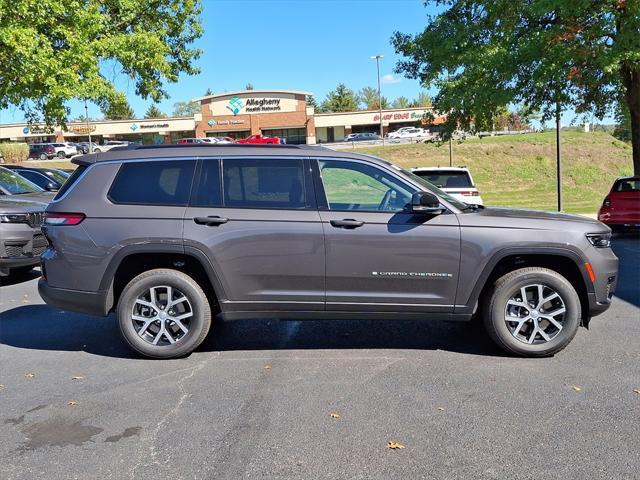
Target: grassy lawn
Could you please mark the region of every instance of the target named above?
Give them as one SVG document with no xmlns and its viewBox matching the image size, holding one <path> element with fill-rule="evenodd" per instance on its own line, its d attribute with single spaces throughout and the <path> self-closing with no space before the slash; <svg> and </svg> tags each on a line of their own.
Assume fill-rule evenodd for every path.
<svg viewBox="0 0 640 480">
<path fill-rule="evenodd" d="M 24 163 L 25 166 L 42 167 L 60 169 L 74 169 L 78 166 L 67 160 L 60 160 L 62 161 L 54 160 L 49 160 L 45 161 L 31 161 Z"/>
<path fill-rule="evenodd" d="M 513 136 L 477 138 L 453 143 L 453 166 L 465 165 L 469 168 L 484 200 L 487 205 L 553 210 L 556 206 L 555 132 Z M 606 132 L 562 131 L 563 184 L 564 209 L 568 212 L 585 213 L 596 212 L 616 177 L 632 174 L 631 146 L 617 140 Z M 358 152 L 369 153 L 389 160 L 403 167 L 430 166 L 449 166 L 448 145 L 414 144 L 356 149 Z"/>
</svg>

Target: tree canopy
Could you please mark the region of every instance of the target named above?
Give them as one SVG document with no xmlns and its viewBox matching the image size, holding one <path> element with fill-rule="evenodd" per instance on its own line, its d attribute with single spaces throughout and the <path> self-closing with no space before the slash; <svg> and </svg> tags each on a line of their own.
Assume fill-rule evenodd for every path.
<svg viewBox="0 0 640 480">
<path fill-rule="evenodd" d="M 173 108 L 173 116 L 178 117 L 188 117 L 200 112 L 200 105 L 198 102 L 188 101 L 182 101 L 174 103 Z"/>
<path fill-rule="evenodd" d="M 166 114 L 159 109 L 157 105 L 153 104 L 146 110 L 144 117 L 147 118 L 166 118 L 167 116 Z"/>
<path fill-rule="evenodd" d="M 167 97 L 164 83 L 177 81 L 181 73 L 194 74 L 199 71 L 194 64 L 201 52 L 191 47 L 192 42 L 201 36 L 202 30 L 199 18 L 201 7 L 200 0 L 156 0 L 149 2 L 133 0 L 0 0 L 0 108 L 15 106 L 22 110 L 29 121 L 43 121 L 50 125 L 66 123 L 69 112 L 68 102 L 73 99 L 85 99 L 93 101 L 104 109 L 106 104 L 120 101 L 122 96 L 114 83 L 115 77 L 129 78 L 135 86 L 136 95 L 158 101 Z"/>
<path fill-rule="evenodd" d="M 430 18 L 423 32 L 414 35 L 396 32 L 391 40 L 397 52 L 405 57 L 396 65 L 396 72 L 420 80 L 424 87 L 436 87 L 438 92 L 434 99 L 434 108 L 449 113 L 445 131 L 449 134 L 457 127 L 470 128 L 474 122 L 488 123 L 497 108 L 510 104 L 522 105 L 533 111 L 539 111 L 543 121 L 552 117 L 558 108 L 572 108 L 579 114 L 591 114 L 600 119 L 613 112 L 612 108 L 621 102 L 630 112 L 635 173 L 640 173 L 640 0 L 567 1 L 563 0 L 437 0 L 429 2 L 445 10 Z"/>
<path fill-rule="evenodd" d="M 358 96 L 359 101 L 364 104 L 365 109 L 370 110 L 380 109 L 379 104 L 382 103 L 382 108 L 385 109 L 389 107 L 389 103 L 388 99 L 383 96 L 379 99 L 378 91 L 376 88 L 367 86 L 363 88 L 359 91 Z"/>
<path fill-rule="evenodd" d="M 125 95 L 118 93 L 112 100 L 101 105 L 101 110 L 105 118 L 109 120 L 126 120 L 135 118 L 135 113 L 129 103 Z"/>
<path fill-rule="evenodd" d="M 322 111 L 331 112 L 341 112 L 357 110 L 359 102 L 358 97 L 354 91 L 346 87 L 344 83 L 339 83 L 335 90 L 329 92 L 321 105 Z"/>
</svg>

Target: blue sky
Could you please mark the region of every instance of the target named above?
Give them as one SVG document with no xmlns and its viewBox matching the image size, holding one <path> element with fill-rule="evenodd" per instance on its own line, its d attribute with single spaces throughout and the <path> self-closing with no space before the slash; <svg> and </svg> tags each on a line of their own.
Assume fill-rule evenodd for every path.
<svg viewBox="0 0 640 480">
<path fill-rule="evenodd" d="M 425 27 L 428 15 L 436 12 L 432 7 L 425 7 L 422 0 L 203 0 L 204 8 L 202 17 L 204 33 L 195 45 L 204 51 L 197 63 L 202 72 L 194 76 L 182 76 L 178 83 L 166 86 L 171 98 L 160 103 L 160 109 L 170 115 L 175 102 L 189 100 L 203 95 L 209 87 L 216 93 L 243 89 L 248 82 L 256 89 L 289 89 L 309 91 L 320 101 L 341 81 L 354 90 L 376 85 L 376 66 L 370 56 L 382 53 L 381 69 L 383 95 L 392 100 L 399 96 L 414 98 L 421 89 L 418 82 L 393 74 L 393 69 L 398 58 L 389 42 L 393 32 L 417 33 Z M 113 79 L 118 87 L 126 93 L 137 116 L 141 118 L 152 102 L 135 96 L 135 85 L 124 76 Z M 0 123 L 23 122 L 24 116 L 17 108 L 0 112 Z M 71 118 L 84 113 L 84 105 L 73 101 Z M 99 109 L 91 104 L 88 113 L 93 117 L 101 117 Z M 568 123 L 573 116 L 567 113 L 562 119 Z"/>
</svg>

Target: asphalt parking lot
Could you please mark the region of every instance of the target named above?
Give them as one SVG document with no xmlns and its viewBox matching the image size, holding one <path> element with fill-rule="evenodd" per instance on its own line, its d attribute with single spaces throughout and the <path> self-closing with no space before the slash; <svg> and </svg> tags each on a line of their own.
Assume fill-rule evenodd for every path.
<svg viewBox="0 0 640 480">
<path fill-rule="evenodd" d="M 36 275 L 4 282 L 0 288 L 0 469 L 1 479 L 143 479 L 147 478 L 196 479 L 319 479 L 427 478 L 538 479 L 636 479 L 640 477 L 640 443 L 637 424 L 640 417 L 640 240 L 617 237 L 614 248 L 621 260 L 621 282 L 612 308 L 579 332 L 570 347 L 553 358 L 532 360 L 504 357 L 479 330 L 472 325 L 408 321 L 243 321 L 215 324 L 213 334 L 197 352 L 185 359 L 166 361 L 143 360 L 132 355 L 120 339 L 114 319 L 61 312 L 45 305 L 37 294 Z M 394 450 L 385 447 L 390 440 L 405 447 Z"/>
</svg>

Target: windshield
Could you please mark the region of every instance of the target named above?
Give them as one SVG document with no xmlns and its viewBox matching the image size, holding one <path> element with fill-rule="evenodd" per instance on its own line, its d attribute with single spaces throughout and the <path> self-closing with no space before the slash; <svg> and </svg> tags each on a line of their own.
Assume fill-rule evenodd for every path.
<svg viewBox="0 0 640 480">
<path fill-rule="evenodd" d="M 440 189 L 425 179 L 416 175 L 413 173 L 404 169 L 400 169 L 402 173 L 411 179 L 415 182 L 422 186 L 427 190 L 435 194 L 439 197 L 445 199 L 449 203 L 460 210 L 465 210 L 471 208 L 469 205 L 456 199 Z"/>
<path fill-rule="evenodd" d="M 56 170 L 48 170 L 44 172 L 48 176 L 52 178 L 58 183 L 61 185 L 65 182 L 70 175 L 65 172 L 60 171 Z"/>
<path fill-rule="evenodd" d="M 44 190 L 21 176 L 7 169 L 0 167 L 0 188 L 4 189 L 10 194 L 18 194 L 37 193 L 44 192 Z"/>
</svg>

